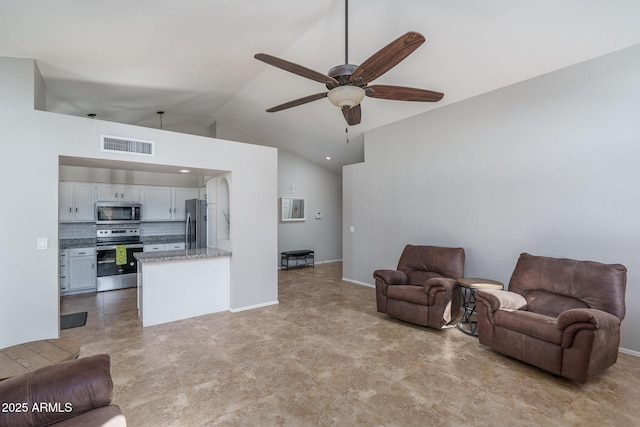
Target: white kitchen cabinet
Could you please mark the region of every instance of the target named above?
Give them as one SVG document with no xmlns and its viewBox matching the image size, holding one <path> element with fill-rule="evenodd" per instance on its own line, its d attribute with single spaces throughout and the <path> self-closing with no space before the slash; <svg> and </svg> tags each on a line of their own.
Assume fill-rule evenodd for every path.
<svg viewBox="0 0 640 427">
<path fill-rule="evenodd" d="M 68 249 L 64 249 L 60 251 L 59 275 L 60 291 L 63 294 L 68 292 L 69 280 L 68 252 Z"/>
<path fill-rule="evenodd" d="M 110 184 L 97 184 L 97 201 L 133 202 L 140 202 L 140 186 L 136 185 Z"/>
<path fill-rule="evenodd" d="M 185 220 L 185 201 L 191 199 L 199 197 L 199 189 L 195 188 L 171 187 L 149 186 L 141 186 L 142 221 L 181 221 Z"/>
<path fill-rule="evenodd" d="M 165 243 L 153 244 L 145 244 L 143 247 L 143 252 L 155 252 L 164 251 L 181 250 L 185 250 L 186 246 L 185 242 L 178 242 L 174 243 L 169 243 L 163 244 Z"/>
<path fill-rule="evenodd" d="M 200 194 L 199 189 L 195 188 L 173 188 L 173 214 L 172 219 L 177 221 L 186 219 L 185 206 L 185 201 L 191 199 L 198 199 Z"/>
<path fill-rule="evenodd" d="M 166 245 L 166 249 L 167 251 L 176 250 L 183 250 L 187 247 L 186 246 L 185 242 L 181 242 L 177 243 L 167 243 Z"/>
<path fill-rule="evenodd" d="M 59 182 L 59 221 L 64 222 L 90 222 L 95 221 L 95 187 L 93 183 Z"/>
<path fill-rule="evenodd" d="M 173 214 L 172 195 L 174 190 L 170 187 L 152 186 L 141 186 L 142 220 L 145 221 L 168 221 L 172 220 Z"/>
<path fill-rule="evenodd" d="M 61 274 L 60 285 L 62 294 L 68 294 L 86 292 L 95 292 L 97 279 L 96 260 L 96 247 L 88 247 L 86 248 L 78 248 L 63 250 L 61 253 Z"/>
</svg>

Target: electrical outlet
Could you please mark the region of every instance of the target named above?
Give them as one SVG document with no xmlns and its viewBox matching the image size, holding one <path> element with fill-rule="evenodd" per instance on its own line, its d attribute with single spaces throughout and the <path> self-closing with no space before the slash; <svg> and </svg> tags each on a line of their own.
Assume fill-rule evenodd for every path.
<svg viewBox="0 0 640 427">
<path fill-rule="evenodd" d="M 46 238 L 37 238 L 37 250 L 47 250 L 48 248 L 48 239 Z"/>
</svg>

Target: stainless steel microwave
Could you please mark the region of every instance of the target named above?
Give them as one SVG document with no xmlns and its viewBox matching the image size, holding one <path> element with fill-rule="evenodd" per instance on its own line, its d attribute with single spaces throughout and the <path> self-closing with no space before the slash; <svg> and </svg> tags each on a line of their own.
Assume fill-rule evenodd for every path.
<svg viewBox="0 0 640 427">
<path fill-rule="evenodd" d="M 140 223 L 141 219 L 141 203 L 125 202 L 96 202 L 96 224 L 131 224 Z"/>
</svg>

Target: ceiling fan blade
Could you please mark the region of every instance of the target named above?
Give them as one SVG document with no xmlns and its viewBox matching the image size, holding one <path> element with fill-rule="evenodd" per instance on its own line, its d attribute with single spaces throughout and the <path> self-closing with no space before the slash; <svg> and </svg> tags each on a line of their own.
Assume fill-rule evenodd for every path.
<svg viewBox="0 0 640 427">
<path fill-rule="evenodd" d="M 365 84 L 372 81 L 388 71 L 403 60 L 425 42 L 425 38 L 420 34 L 416 32 L 408 32 L 381 49 L 370 57 L 358 67 L 353 72 L 350 79 L 352 84 Z"/>
<path fill-rule="evenodd" d="M 327 97 L 327 92 L 322 92 L 324 93 L 319 93 L 311 95 L 284 103 L 266 110 L 268 112 L 275 112 L 290 108 L 317 100 Z"/>
<path fill-rule="evenodd" d="M 291 62 L 263 53 L 259 53 L 253 56 L 259 60 L 273 66 L 309 79 L 334 87 L 339 85 L 338 81 L 331 77 L 321 73 Z"/>
<path fill-rule="evenodd" d="M 350 108 L 343 108 L 342 111 L 346 121 L 348 125 L 358 125 L 361 121 L 361 107 L 359 104 L 355 106 Z"/>
<path fill-rule="evenodd" d="M 427 90 L 407 87 L 386 85 L 372 85 L 367 87 L 365 92 L 368 97 L 391 100 L 426 102 L 436 102 L 441 100 L 444 95 L 444 93 Z"/>
</svg>

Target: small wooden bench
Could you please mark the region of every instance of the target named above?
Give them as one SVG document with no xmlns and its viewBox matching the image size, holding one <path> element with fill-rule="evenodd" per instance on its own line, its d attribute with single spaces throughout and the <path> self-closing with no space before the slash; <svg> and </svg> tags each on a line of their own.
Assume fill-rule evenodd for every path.
<svg viewBox="0 0 640 427">
<path fill-rule="evenodd" d="M 289 270 L 290 268 L 305 267 L 314 267 L 314 251 L 310 250 L 296 250 L 294 251 L 287 251 L 281 253 L 281 268 L 285 270 Z"/>
</svg>

